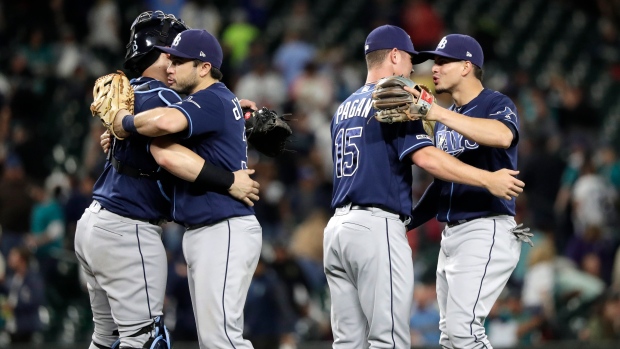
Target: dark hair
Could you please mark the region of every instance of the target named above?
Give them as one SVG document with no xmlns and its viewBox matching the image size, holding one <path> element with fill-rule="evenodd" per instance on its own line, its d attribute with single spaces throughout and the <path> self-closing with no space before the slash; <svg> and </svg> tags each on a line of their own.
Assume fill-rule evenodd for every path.
<svg viewBox="0 0 620 349">
<path fill-rule="evenodd" d="M 223 77 L 223 73 L 217 68 L 212 65 L 211 68 L 210 72 L 210 76 L 214 79 L 220 81 Z M 193 66 L 196 67 L 201 64 L 205 62 L 198 59 L 194 59 L 193 62 Z"/>
<path fill-rule="evenodd" d="M 370 69 L 381 64 L 385 59 L 391 50 L 389 49 L 382 49 L 384 50 L 379 50 L 373 51 L 367 54 L 366 57 L 367 68 Z"/>
<path fill-rule="evenodd" d="M 476 78 L 482 82 L 483 80 L 484 73 L 483 69 L 477 66 L 472 63 L 474 71 L 474 75 Z"/>
</svg>

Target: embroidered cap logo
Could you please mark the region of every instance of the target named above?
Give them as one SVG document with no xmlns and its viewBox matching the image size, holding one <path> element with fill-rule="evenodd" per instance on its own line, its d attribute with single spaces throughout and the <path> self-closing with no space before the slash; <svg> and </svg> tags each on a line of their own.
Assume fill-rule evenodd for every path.
<svg viewBox="0 0 620 349">
<path fill-rule="evenodd" d="M 172 44 L 172 47 L 175 47 L 179 45 L 181 38 L 180 32 L 175 38 Z"/>
<path fill-rule="evenodd" d="M 444 49 L 447 43 L 447 41 L 446 37 L 443 37 L 439 44 L 438 43 L 437 50 Z"/>
</svg>

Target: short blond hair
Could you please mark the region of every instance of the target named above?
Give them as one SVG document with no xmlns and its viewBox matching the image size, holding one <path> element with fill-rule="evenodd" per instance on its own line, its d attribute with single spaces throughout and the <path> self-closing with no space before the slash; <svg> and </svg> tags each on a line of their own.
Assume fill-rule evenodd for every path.
<svg viewBox="0 0 620 349">
<path fill-rule="evenodd" d="M 373 51 L 371 52 L 366 55 L 366 59 L 367 69 L 370 70 L 370 69 L 375 67 L 381 65 L 391 50 L 389 49 L 381 49 L 383 50 L 379 50 Z"/>
</svg>

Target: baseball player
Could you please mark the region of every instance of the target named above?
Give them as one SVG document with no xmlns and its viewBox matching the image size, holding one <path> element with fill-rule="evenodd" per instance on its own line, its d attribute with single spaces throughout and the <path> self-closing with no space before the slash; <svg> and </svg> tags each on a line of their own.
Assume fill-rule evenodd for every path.
<svg viewBox="0 0 620 349">
<path fill-rule="evenodd" d="M 492 348 L 485 333 L 484 320 L 507 282 L 519 259 L 522 241 L 529 241 L 520 228 L 516 229 L 515 216 L 515 201 L 498 198 L 477 187 L 444 179 L 436 179 L 413 211 L 416 226 L 433 216 L 447 225 L 443 231 L 438 263 L 436 288 L 440 312 L 440 345 L 444 348 Z M 432 70 L 436 93 L 450 93 L 455 103 L 447 109 L 434 104 L 426 116 L 426 120 L 435 120 L 435 147 L 475 168 L 493 171 L 503 168 L 517 169 L 517 144 L 519 137 L 519 122 L 515 105 L 510 99 L 501 93 L 484 88 L 482 82 L 484 58 L 482 48 L 473 37 L 451 33 L 441 40 L 435 51 L 422 52 L 421 56 L 435 60 Z M 412 94 L 417 95 L 416 91 L 406 87 Z"/>
<path fill-rule="evenodd" d="M 332 205 L 335 212 L 324 231 L 324 267 L 331 295 L 331 320 L 334 339 L 333 348 L 410 348 L 409 318 L 412 300 L 414 277 L 411 251 L 406 238 L 406 226 L 409 221 L 412 207 L 412 183 L 411 164 L 416 164 L 438 178 L 448 181 L 486 188 L 493 194 L 501 197 L 520 192 L 524 183 L 513 177 L 514 171 L 503 170 L 490 173 L 465 164 L 434 147 L 431 138 L 426 134 L 420 121 L 388 124 L 375 121 L 371 97 L 376 81 L 392 75 L 409 76 L 413 65 L 422 61 L 405 31 L 398 27 L 387 25 L 374 29 L 365 40 L 365 51 L 368 70 L 366 83 L 339 106 L 331 122 L 334 187 Z"/>
<path fill-rule="evenodd" d="M 188 267 L 188 278 L 201 348 L 252 348 L 251 343 L 242 337 L 243 325 L 243 308 L 252 276 L 258 262 L 262 241 L 262 229 L 254 215 L 253 209 L 230 197 L 219 192 L 206 192 L 192 189 L 187 182 L 177 181 L 174 186 L 172 201 L 172 215 L 174 220 L 185 225 L 187 230 L 183 238 L 183 248 Z M 245 123 L 238 99 L 220 80 L 222 76 L 220 69 L 223 57 L 222 49 L 216 38 L 205 30 L 187 30 L 177 35 L 170 48 L 157 46 L 159 50 L 170 54 L 171 64 L 168 70 L 168 79 L 172 88 L 189 96 L 182 101 L 167 108 L 158 108 L 132 115 L 122 108 L 117 114 L 113 126 L 114 133 L 121 137 L 137 133 L 151 137 L 177 133 L 182 139 L 180 143 L 215 165 L 231 170 L 247 169 L 247 146 L 245 132 Z"/>
<path fill-rule="evenodd" d="M 148 151 L 151 139 L 137 135 L 126 140 L 113 142 L 105 169 L 95 185 L 93 195 L 94 201 L 79 221 L 76 229 L 75 250 L 86 276 L 95 326 L 90 349 L 101 348 L 163 348 L 169 339 L 162 337 L 165 331 L 161 320 L 167 273 L 166 255 L 161 239 L 160 223 L 170 218 L 170 204 L 160 191 L 158 165 Z M 132 80 L 132 85 L 135 90 L 135 108 L 139 111 L 167 105 L 182 99 L 161 81 L 166 81 L 167 55 L 153 48 L 156 44 L 169 45 L 176 34 L 187 29 L 183 22 L 160 11 L 142 13 L 133 23 L 131 37 L 127 49 L 125 67 L 141 74 L 140 78 Z M 240 180 L 231 187 L 233 192 L 245 191 L 250 196 L 258 185 L 248 177 L 251 171 L 242 171 L 233 175 L 228 171 L 216 169 Z"/>
</svg>

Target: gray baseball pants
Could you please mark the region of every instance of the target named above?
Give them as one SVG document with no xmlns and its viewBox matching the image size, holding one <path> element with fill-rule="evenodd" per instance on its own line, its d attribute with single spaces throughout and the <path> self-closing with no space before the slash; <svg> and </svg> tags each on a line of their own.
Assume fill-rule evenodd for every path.
<svg viewBox="0 0 620 349">
<path fill-rule="evenodd" d="M 494 304 L 507 282 L 519 259 L 522 243 L 509 231 L 517 225 L 512 217 L 504 215 L 477 219 L 452 227 L 446 226 L 442 234 L 441 248 L 438 259 L 436 288 L 440 313 L 439 327 L 441 331 L 440 344 L 443 348 L 460 349 L 484 348 L 492 349 L 484 329 L 484 322 Z"/>
<path fill-rule="evenodd" d="M 183 250 L 188 267 L 188 279 L 194 314 L 196 319 L 200 349 L 216 349 L 231 348 L 242 349 L 253 348 L 252 344 L 243 338 L 243 311 L 250 284 L 259 259 L 262 245 L 262 228 L 254 215 L 228 219 L 218 223 L 186 231 L 183 238 Z"/>
<path fill-rule="evenodd" d="M 120 216 L 104 209 L 94 200 L 77 223 L 75 242 L 75 251 L 85 275 L 93 314 L 94 328 L 92 339 L 95 343 L 109 347 L 120 337 L 122 347 L 142 348 L 144 344 L 150 337 L 152 333 L 147 333 L 137 336 L 131 336 L 153 323 L 154 317 L 163 315 L 163 305 L 167 275 L 167 263 L 166 254 L 161 239 L 162 227 L 153 224 Z M 89 349 L 98 349 L 92 342 Z"/>
<path fill-rule="evenodd" d="M 407 240 L 405 224 L 399 219 L 398 215 L 375 208 L 368 210 L 351 210 L 350 205 L 338 208 L 325 229 L 324 240 L 324 268 L 328 281 L 331 297 L 331 322 L 334 339 L 333 348 L 337 349 L 386 348 L 410 348 L 409 320 L 412 303 L 414 283 L 414 275 L 411 250 Z"/>
</svg>

